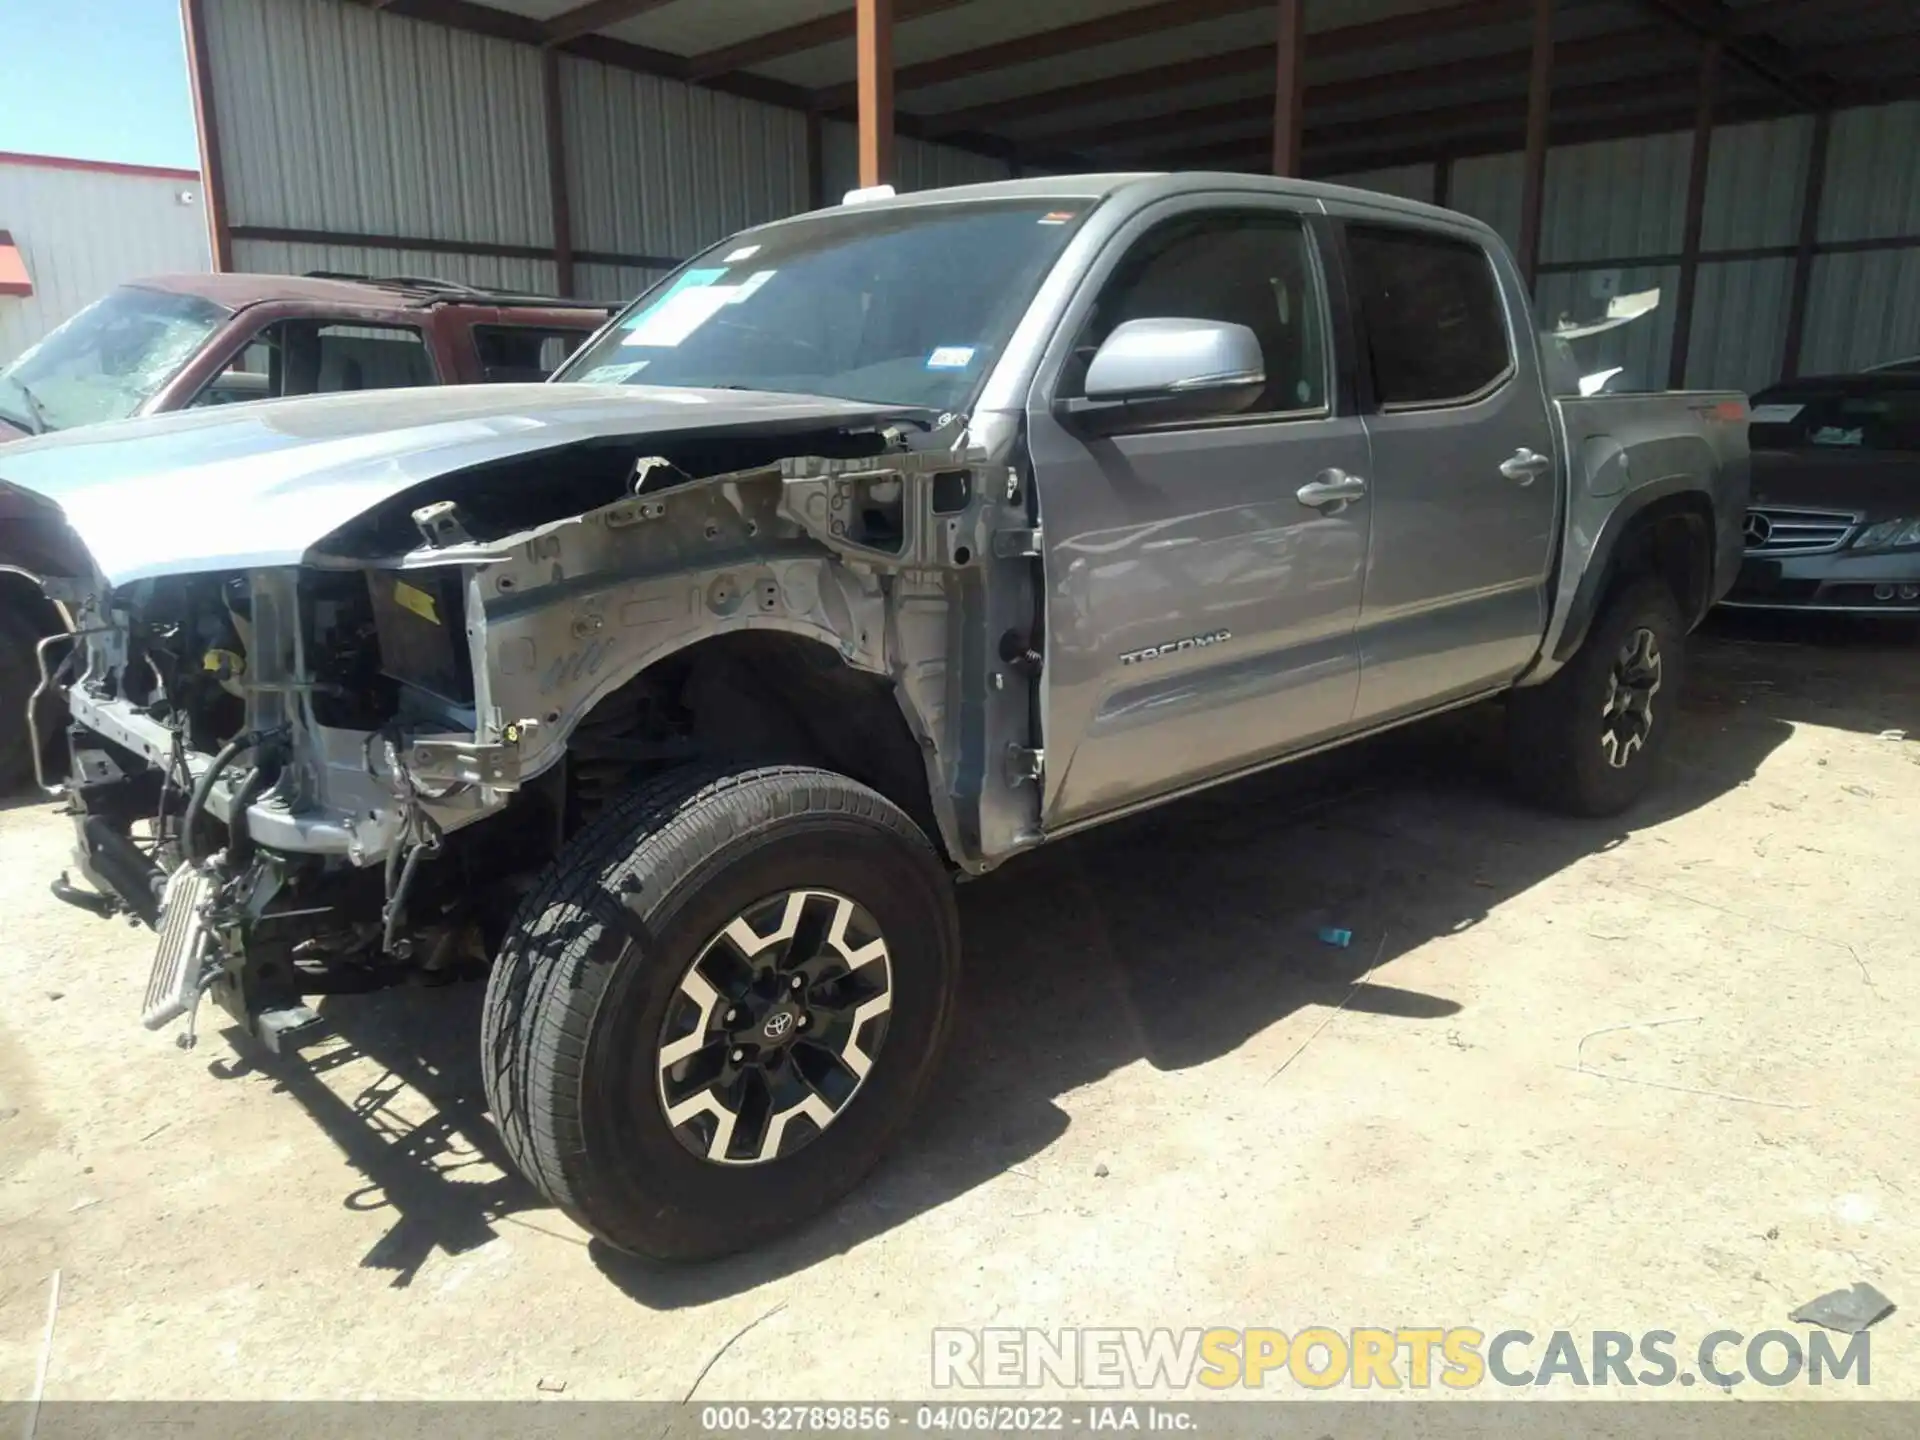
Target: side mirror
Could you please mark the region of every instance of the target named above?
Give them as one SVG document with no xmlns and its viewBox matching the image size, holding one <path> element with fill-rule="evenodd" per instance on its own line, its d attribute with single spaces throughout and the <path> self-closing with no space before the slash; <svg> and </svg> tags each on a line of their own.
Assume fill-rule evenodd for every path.
<svg viewBox="0 0 1920 1440">
<path fill-rule="evenodd" d="M 1098 434 L 1135 425 L 1215 418 L 1247 410 L 1266 388 L 1264 360 L 1258 339 L 1250 328 L 1235 323 L 1183 318 L 1146 318 L 1123 322 L 1103 343 L 1090 364 L 1085 381 L 1085 397 L 1063 401 L 1059 410 L 1078 427 Z"/>
</svg>

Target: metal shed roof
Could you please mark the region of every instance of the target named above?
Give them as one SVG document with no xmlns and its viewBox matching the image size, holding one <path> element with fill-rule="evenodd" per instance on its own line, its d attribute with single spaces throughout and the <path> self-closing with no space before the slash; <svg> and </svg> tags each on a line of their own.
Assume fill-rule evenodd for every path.
<svg viewBox="0 0 1920 1440">
<path fill-rule="evenodd" d="M 894 56 L 900 131 L 1053 166 L 1185 165 L 1259 168 L 1271 117 L 1260 110 L 1274 90 L 1274 0 L 895 0 Z M 1920 51 L 1906 0 L 1560 0 L 1556 11 L 1555 136 L 1648 132 L 1686 122 L 1701 42 L 1718 38 L 1727 52 L 1720 102 L 1726 119 L 1751 118 L 1915 94 Z M 1307 164 L 1322 173 L 1421 158 L 1511 148 L 1523 129 L 1530 5 L 1524 0 L 1309 0 L 1306 62 Z M 384 11 L 507 35 L 829 115 L 849 110 L 856 65 L 850 0 L 365 0 Z"/>
</svg>

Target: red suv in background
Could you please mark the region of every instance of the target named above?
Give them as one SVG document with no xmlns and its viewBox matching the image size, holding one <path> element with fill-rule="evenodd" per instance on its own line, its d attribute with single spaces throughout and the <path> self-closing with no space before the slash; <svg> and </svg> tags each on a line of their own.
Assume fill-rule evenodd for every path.
<svg viewBox="0 0 1920 1440">
<path fill-rule="evenodd" d="M 239 400 L 405 386 L 542 380 L 607 318 L 607 308 L 554 299 L 496 293 L 429 279 L 220 274 L 152 277 L 115 288 L 0 371 L 0 439 Z"/>
<path fill-rule="evenodd" d="M 258 399 L 411 386 L 542 381 L 608 318 L 609 308 L 557 299 L 492 292 L 432 279 L 217 274 L 150 277 L 115 288 L 0 370 L 0 441 L 109 421 Z M 38 680 L 37 644 L 68 627 L 32 578 L 59 528 L 24 506 L 24 498 L 0 492 L 0 794 L 22 786 L 33 770 L 30 742 L 18 720 Z"/>
</svg>

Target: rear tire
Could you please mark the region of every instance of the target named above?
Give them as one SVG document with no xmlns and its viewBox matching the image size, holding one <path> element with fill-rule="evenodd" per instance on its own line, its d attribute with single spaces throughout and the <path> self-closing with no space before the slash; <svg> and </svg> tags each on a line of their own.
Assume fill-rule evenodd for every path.
<svg viewBox="0 0 1920 1440">
<path fill-rule="evenodd" d="M 1508 710 L 1508 748 L 1511 772 L 1520 790 L 1534 801 L 1561 812 L 1590 818 L 1620 814 L 1641 798 L 1651 781 L 1674 725 L 1684 673 L 1686 632 L 1677 603 L 1663 581 L 1645 576 L 1621 586 L 1608 601 L 1577 654 L 1548 683 L 1514 692 Z"/>
<path fill-rule="evenodd" d="M 511 1156 L 548 1198 L 612 1247 L 657 1260 L 703 1259 L 754 1245 L 811 1217 L 854 1187 L 903 1129 L 936 1067 L 953 1008 L 961 956 L 952 887 L 942 862 L 917 826 L 883 796 L 843 776 L 807 767 L 672 771 L 624 798 L 572 841 L 518 913 L 487 986 L 482 1069 L 489 1101 Z"/>
</svg>

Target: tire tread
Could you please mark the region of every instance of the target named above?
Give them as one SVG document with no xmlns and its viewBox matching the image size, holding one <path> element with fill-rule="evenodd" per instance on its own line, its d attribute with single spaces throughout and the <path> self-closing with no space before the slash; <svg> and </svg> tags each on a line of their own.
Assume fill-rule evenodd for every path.
<svg viewBox="0 0 1920 1440">
<path fill-rule="evenodd" d="M 1634 620 L 1660 619 L 1667 631 L 1664 667 L 1670 672 L 1671 687 L 1662 681 L 1669 708 L 1679 699 L 1684 679 L 1684 625 L 1678 604 L 1664 581 L 1655 576 L 1642 575 L 1623 581 L 1604 606 L 1578 652 L 1561 671 L 1543 685 L 1514 692 L 1508 715 L 1508 756 L 1510 772 L 1520 791 L 1539 805 L 1566 814 L 1595 819 L 1626 809 L 1644 789 L 1646 769 L 1639 769 L 1635 784 L 1617 788 L 1596 784 L 1591 764 L 1583 763 L 1576 747 L 1599 740 L 1588 733 L 1599 712 L 1592 692 L 1612 662 L 1613 652 Z M 1670 719 L 1638 757 L 1636 765 L 1650 769 L 1665 745 Z"/>
<path fill-rule="evenodd" d="M 732 766 L 715 764 L 665 771 L 622 797 L 568 842 L 539 885 L 521 901 L 489 981 L 482 1022 L 482 1070 L 488 1099 L 508 1153 L 527 1178 L 588 1229 L 621 1248 L 636 1248 L 620 1229 L 611 1196 L 599 1182 L 586 1146 L 581 1090 L 591 1034 L 608 976 L 589 969 L 589 957 L 602 926 L 634 920 L 618 886 L 630 875 L 647 887 L 667 891 L 701 867 L 720 863 L 729 848 L 796 814 L 830 814 L 874 824 L 923 849 L 934 865 L 939 856 L 913 821 L 883 796 L 845 777 L 799 765 Z M 592 916 L 555 954 L 540 942 L 552 926 Z"/>
</svg>

